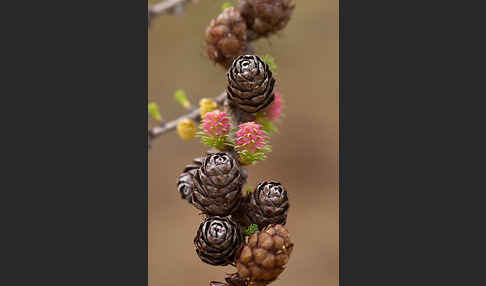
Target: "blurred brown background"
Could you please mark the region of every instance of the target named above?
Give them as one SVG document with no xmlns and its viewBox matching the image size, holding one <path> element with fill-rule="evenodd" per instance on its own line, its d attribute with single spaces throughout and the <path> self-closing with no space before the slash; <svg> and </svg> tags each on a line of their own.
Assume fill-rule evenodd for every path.
<svg viewBox="0 0 486 286">
<path fill-rule="evenodd" d="M 248 167 L 249 181 L 245 188 L 266 179 L 280 180 L 287 188 L 291 204 L 287 226 L 296 245 L 287 268 L 273 286 L 322 285 L 334 286 L 338 284 L 338 66 L 338 0 L 298 1 L 293 16 L 286 29 L 279 35 L 255 43 L 256 55 L 270 54 L 275 57 L 277 65 L 277 91 L 281 93 L 285 102 L 284 112 L 285 116 L 279 126 L 280 134 L 274 134 L 271 138 L 272 151 L 266 161 Z M 233 267 L 215 267 L 202 263 L 196 255 L 193 245 L 193 239 L 201 219 L 196 210 L 185 201 L 181 200 L 176 188 L 176 180 L 184 166 L 194 158 L 203 154 L 206 148 L 196 140 L 188 142 L 181 139 L 173 132 L 157 139 L 149 153 L 148 179 L 149 189 L 148 237 L 149 255 L 149 285 L 191 285 L 206 286 L 210 280 L 223 281 L 225 273 L 235 272 Z M 204 50 L 204 31 L 211 19 L 220 13 L 223 0 L 202 0 L 197 4 L 188 4 L 182 16 L 165 15 L 155 19 L 148 33 L 149 101 L 158 102 L 164 119 L 173 119 L 185 112 L 172 98 L 175 89 L 184 89 L 192 103 L 197 104 L 200 98 L 216 96 L 225 89 L 225 71 L 208 60 Z M 157 123 L 149 120 L 149 126 Z"/>
</svg>

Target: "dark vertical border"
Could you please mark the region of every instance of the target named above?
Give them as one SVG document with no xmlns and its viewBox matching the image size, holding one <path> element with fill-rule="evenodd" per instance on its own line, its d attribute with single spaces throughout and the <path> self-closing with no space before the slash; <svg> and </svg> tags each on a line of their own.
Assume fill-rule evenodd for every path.
<svg viewBox="0 0 486 286">
<path fill-rule="evenodd" d="M 10 52 L 3 54 L 13 63 L 1 87 L 12 84 L 12 89 L 4 97 L 3 107 L 14 112 L 5 122 L 16 130 L 15 134 L 1 134 L 15 142 L 14 146 L 2 149 L 16 158 L 9 163 L 4 158 L 3 188 L 12 198 L 2 197 L 2 216 L 9 224 L 2 227 L 2 237 L 9 240 L 3 243 L 2 257 L 8 266 L 2 272 L 2 285 L 147 285 L 147 193 L 147 1 L 90 1 L 76 2 L 54 1 L 20 3 L 21 7 L 4 9 L 12 17 L 7 28 L 12 33 L 12 39 L 4 38 L 6 46 L 13 46 Z M 6 103 L 8 97 L 16 103 Z"/>
<path fill-rule="evenodd" d="M 403 206 L 395 198 L 404 194 L 402 188 L 397 182 L 404 183 L 404 178 L 400 176 L 407 173 L 399 165 L 402 147 L 399 139 L 402 111 L 397 103 L 403 101 L 403 95 L 400 90 L 403 86 L 403 75 L 398 63 L 402 60 L 399 49 L 393 43 L 399 39 L 395 25 L 394 16 L 377 2 L 342 0 L 340 4 L 340 168 L 340 285 L 384 285 L 385 280 L 392 285 L 396 285 L 397 278 L 408 275 L 398 257 L 403 255 L 398 226 L 400 215 L 397 211 Z"/>
<path fill-rule="evenodd" d="M 479 43 L 484 30 L 483 10 L 476 6 L 445 2 L 421 1 L 413 2 L 340 0 L 340 266 L 340 285 L 455 285 L 484 284 L 484 276 L 480 270 L 484 237 L 478 233 L 484 223 L 484 215 L 479 215 L 478 210 L 484 210 L 484 200 L 474 197 L 484 190 L 483 176 L 479 175 L 484 160 L 480 156 L 484 151 L 484 122 L 477 117 L 483 113 L 484 80 L 479 80 L 477 76 L 484 74 L 481 61 L 484 57 L 484 43 Z"/>
</svg>

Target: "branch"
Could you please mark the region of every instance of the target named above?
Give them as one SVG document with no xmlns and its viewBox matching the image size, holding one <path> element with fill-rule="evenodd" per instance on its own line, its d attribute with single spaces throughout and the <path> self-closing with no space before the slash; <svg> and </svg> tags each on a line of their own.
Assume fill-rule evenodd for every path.
<svg viewBox="0 0 486 286">
<path fill-rule="evenodd" d="M 195 108 L 188 113 L 174 120 L 167 122 L 163 122 L 158 126 L 152 127 L 154 128 L 149 129 L 148 134 L 148 138 L 149 148 L 150 148 L 152 140 L 162 135 L 171 131 L 175 130 L 179 121 L 186 119 L 190 119 L 200 123 L 201 118 L 199 108 Z M 226 98 L 226 92 L 222 92 L 218 97 L 212 98 L 219 106 L 222 106 Z"/>
<path fill-rule="evenodd" d="M 149 6 L 148 9 L 148 17 L 149 25 L 152 20 L 157 17 L 166 14 L 178 14 L 182 12 L 185 4 L 186 4 L 191 1 L 194 2 L 198 2 L 198 0 L 165 0 L 163 1 Z"/>
</svg>

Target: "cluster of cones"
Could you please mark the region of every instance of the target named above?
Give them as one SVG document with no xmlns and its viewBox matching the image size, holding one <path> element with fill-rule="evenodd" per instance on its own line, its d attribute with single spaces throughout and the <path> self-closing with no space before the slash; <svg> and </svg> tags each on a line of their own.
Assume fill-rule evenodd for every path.
<svg viewBox="0 0 486 286">
<path fill-rule="evenodd" d="M 252 191 L 243 196 L 242 187 L 246 182 L 247 174 L 243 167 L 230 154 L 223 152 L 209 152 L 207 156 L 195 159 L 192 164 L 186 166 L 178 181 L 178 189 L 182 197 L 202 212 L 206 216 L 197 231 L 194 241 L 197 254 L 202 261 L 208 264 L 218 266 L 233 265 L 237 267 L 237 272 L 227 277 L 225 283 L 211 281 L 210 286 L 228 285 L 233 286 L 251 285 L 260 286 L 266 285 L 274 281 L 285 268 L 293 248 L 293 244 L 285 227 L 289 205 L 287 191 L 278 181 L 263 181 Z M 251 233 L 246 231 L 256 224 L 261 230 Z"/>
<path fill-rule="evenodd" d="M 261 182 L 258 186 L 243 193 L 243 186 L 247 182 L 248 174 L 233 150 L 224 150 L 210 151 L 203 157 L 194 159 L 192 163 L 186 166 L 178 180 L 178 190 L 181 196 L 200 211 L 205 217 L 198 229 L 194 241 L 197 255 L 205 263 L 216 266 L 235 265 L 237 272 L 227 277 L 225 282 L 210 282 L 210 286 L 263 286 L 275 281 L 285 268 L 293 248 L 293 244 L 285 227 L 289 205 L 287 191 L 281 183 L 273 180 Z M 252 55 L 243 55 L 236 58 L 232 63 L 228 73 L 227 101 L 233 115 L 237 112 L 252 115 L 267 108 L 274 100 L 274 87 L 275 81 L 269 68 L 259 57 Z"/>
<path fill-rule="evenodd" d="M 251 42 L 261 38 L 265 38 L 280 31 L 285 28 L 289 21 L 294 8 L 291 0 L 239 0 L 237 8 L 231 7 L 226 9 L 214 19 L 212 19 L 206 30 L 206 48 L 209 58 L 216 63 L 227 69 L 237 56 L 254 52 Z"/>
</svg>

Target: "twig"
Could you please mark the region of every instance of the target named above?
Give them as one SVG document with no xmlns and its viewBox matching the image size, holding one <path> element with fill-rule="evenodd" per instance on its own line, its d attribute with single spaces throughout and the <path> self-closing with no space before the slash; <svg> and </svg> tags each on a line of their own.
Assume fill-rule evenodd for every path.
<svg viewBox="0 0 486 286">
<path fill-rule="evenodd" d="M 195 108 L 188 113 L 174 120 L 167 122 L 163 122 L 159 125 L 149 129 L 148 134 L 148 138 L 149 148 L 151 145 L 151 141 L 156 138 L 162 135 L 171 131 L 175 130 L 179 121 L 186 119 L 190 119 L 200 123 L 201 118 L 199 108 Z M 220 107 L 223 106 L 224 102 L 226 98 L 226 92 L 222 92 L 221 94 L 213 99 Z"/>
<path fill-rule="evenodd" d="M 182 12 L 183 10 L 184 5 L 191 1 L 194 2 L 198 2 L 194 0 L 166 0 L 156 4 L 150 5 L 148 8 L 148 17 L 149 25 L 154 18 L 165 14 L 177 14 Z"/>
</svg>

